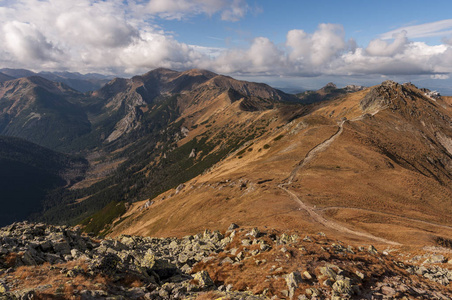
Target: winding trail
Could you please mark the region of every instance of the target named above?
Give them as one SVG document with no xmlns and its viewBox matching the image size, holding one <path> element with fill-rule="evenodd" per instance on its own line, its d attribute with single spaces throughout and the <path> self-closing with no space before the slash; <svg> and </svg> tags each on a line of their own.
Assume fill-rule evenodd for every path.
<svg viewBox="0 0 452 300">
<path fill-rule="evenodd" d="M 343 209 L 359 211 L 366 212 L 383 215 L 414 222 L 421 223 L 426 225 L 438 227 L 450 230 L 452 230 L 452 226 L 449 226 L 436 223 L 417 219 L 412 218 L 399 215 L 392 213 L 383 212 L 375 210 L 368 209 L 362 208 L 358 208 L 342 206 L 330 206 L 332 207 L 316 208 L 315 211 L 324 211 L 338 209 Z"/>
<path fill-rule="evenodd" d="M 343 129 L 343 123 L 346 121 L 342 121 L 339 125 L 339 127 L 336 133 L 334 134 L 329 138 L 323 142 L 319 144 L 310 150 L 309 150 L 304 159 L 297 164 L 287 179 L 287 184 L 291 184 L 296 175 L 300 169 L 301 169 L 313 159 L 316 155 L 318 153 L 323 151 L 342 133 Z"/>
<path fill-rule="evenodd" d="M 337 132 L 327 139 L 310 150 L 306 155 L 294 168 L 287 179 L 282 183 L 277 186 L 286 192 L 293 200 L 299 204 L 300 208 L 306 211 L 312 219 L 326 227 L 345 233 L 367 238 L 376 241 L 393 245 L 402 245 L 399 243 L 382 238 L 374 236 L 368 233 L 352 230 L 340 224 L 330 220 L 325 219 L 322 215 L 318 214 L 314 209 L 305 203 L 293 192 L 289 190 L 286 186 L 290 185 L 299 171 L 315 158 L 318 153 L 325 151 L 342 132 L 343 130 L 343 125 L 345 121 L 341 121 Z"/>
</svg>

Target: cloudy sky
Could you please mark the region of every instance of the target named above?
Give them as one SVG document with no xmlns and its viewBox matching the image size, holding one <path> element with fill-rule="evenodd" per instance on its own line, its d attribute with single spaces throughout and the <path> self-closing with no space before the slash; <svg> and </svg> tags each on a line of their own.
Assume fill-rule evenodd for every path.
<svg viewBox="0 0 452 300">
<path fill-rule="evenodd" d="M 158 67 L 163 67 L 181 70 L 192 68 L 203 68 L 240 78 L 262 81 L 281 87 L 317 88 L 329 81 L 345 84 L 352 83 L 370 85 L 386 79 L 417 82 L 424 86 L 444 88 L 452 87 L 452 1 L 397 0 L 387 1 L 323 0 L 317 1 L 229 0 L 0 0 L 0 67 L 23 68 L 39 71 L 77 71 L 83 73 L 93 72 L 123 76 L 141 74 Z"/>
</svg>

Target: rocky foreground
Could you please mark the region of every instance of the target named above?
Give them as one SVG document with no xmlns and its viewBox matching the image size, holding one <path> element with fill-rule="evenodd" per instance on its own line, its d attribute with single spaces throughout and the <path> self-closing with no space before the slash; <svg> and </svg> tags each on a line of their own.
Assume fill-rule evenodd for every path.
<svg viewBox="0 0 452 300">
<path fill-rule="evenodd" d="M 452 250 L 439 248 L 415 252 L 393 248 L 377 249 L 371 245 L 359 246 L 346 245 L 321 233 L 311 236 L 267 230 L 240 228 L 233 223 L 225 233 L 207 231 L 180 239 L 121 236 L 115 239 L 99 239 L 82 234 L 79 229 L 62 226 L 25 223 L 14 224 L 0 229 L 0 299 L 219 299 L 324 299 L 452 299 Z"/>
</svg>

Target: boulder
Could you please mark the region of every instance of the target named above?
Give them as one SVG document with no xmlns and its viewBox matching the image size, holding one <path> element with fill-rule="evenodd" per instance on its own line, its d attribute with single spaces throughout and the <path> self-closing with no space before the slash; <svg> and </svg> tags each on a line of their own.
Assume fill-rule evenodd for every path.
<svg viewBox="0 0 452 300">
<path fill-rule="evenodd" d="M 352 295 L 353 293 L 353 291 L 350 279 L 346 277 L 342 279 L 339 279 L 334 283 L 332 287 L 334 291 L 341 294 Z"/>
<path fill-rule="evenodd" d="M 156 273 L 161 280 L 174 276 L 178 270 L 176 265 L 172 263 L 165 259 L 157 258 L 152 251 L 149 249 L 144 256 L 141 262 L 141 266 L 150 270 Z"/>
<path fill-rule="evenodd" d="M 233 223 L 232 222 L 228 228 L 228 231 L 231 231 L 235 229 L 239 228 L 239 226 L 237 224 Z"/>
<path fill-rule="evenodd" d="M 194 275 L 193 279 L 199 283 L 197 284 L 201 287 L 209 287 L 214 286 L 214 283 L 211 278 L 208 272 L 203 270 L 203 271 L 198 272 L 195 274 Z"/>
<path fill-rule="evenodd" d="M 301 274 L 297 271 L 285 275 L 285 280 L 288 287 L 289 293 L 289 297 L 292 299 L 294 295 L 295 291 L 298 287 L 298 286 L 302 281 Z"/>
<path fill-rule="evenodd" d="M 336 280 L 337 275 L 336 272 L 332 269 L 330 267 L 326 266 L 327 267 L 320 267 L 320 270 L 319 268 L 320 273 L 330 279 L 335 280 Z"/>
</svg>

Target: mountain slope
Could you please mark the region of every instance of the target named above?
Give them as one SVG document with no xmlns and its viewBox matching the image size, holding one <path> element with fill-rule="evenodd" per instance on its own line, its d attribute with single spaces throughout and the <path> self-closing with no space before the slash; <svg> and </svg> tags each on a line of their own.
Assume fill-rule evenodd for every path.
<svg viewBox="0 0 452 300">
<path fill-rule="evenodd" d="M 452 190 L 450 139 L 452 135 L 451 120 L 452 108 L 445 100 L 431 98 L 422 91 L 409 84 L 402 85 L 388 81 L 379 86 L 343 96 L 338 99 L 305 107 L 280 107 L 267 112 L 274 124 L 263 133 L 210 170 L 186 183 L 183 188 L 169 191 L 151 200 L 152 206 L 143 209 L 144 202 L 135 204 L 122 218 L 122 222 L 113 231 L 113 236 L 122 233 L 133 234 L 182 235 L 205 228 L 221 228 L 232 221 L 250 226 L 265 225 L 280 228 L 304 228 L 315 232 L 324 230 L 348 240 L 370 240 L 379 243 L 433 243 L 438 237 L 451 238 L 452 226 L 450 222 Z"/>
<path fill-rule="evenodd" d="M 61 154 L 20 139 L 8 137 L 0 136 L 0 188 L 1 192 L 0 203 L 2 208 L 0 214 L 0 223 L 2 226 L 29 217 L 32 213 L 36 213 L 43 209 L 45 197 L 50 191 L 63 186 L 69 186 L 81 178 L 87 166 L 86 161 L 80 158 L 73 158 L 67 155 Z"/>
<path fill-rule="evenodd" d="M 136 76 L 131 79 L 115 79 L 98 91 L 92 93 L 92 97 L 82 103 L 92 125 L 92 131 L 76 141 L 83 143 L 87 140 L 102 141 L 90 156 L 91 168 L 86 178 L 65 195 L 57 195 L 62 204 L 46 212 L 42 220 L 57 222 L 70 219 L 78 221 L 95 213 L 114 201 L 127 201 L 131 202 L 155 196 L 200 174 L 248 141 L 264 133 L 273 108 L 282 105 L 281 100 L 293 98 L 266 85 L 246 82 L 241 82 L 203 70 L 192 70 L 184 72 L 178 72 L 165 69 L 158 69 L 141 76 Z"/>
<path fill-rule="evenodd" d="M 307 91 L 300 93 L 296 95 L 299 99 L 306 103 L 313 103 L 322 101 L 331 100 L 352 92 L 356 92 L 365 88 L 362 86 L 352 85 L 348 85 L 343 88 L 338 88 L 335 84 L 330 82 L 326 85 L 320 89 L 316 91 Z"/>
<path fill-rule="evenodd" d="M 3 82 L 15 79 L 15 78 L 2 73 L 0 73 L 0 83 Z"/>
<path fill-rule="evenodd" d="M 100 88 L 105 84 L 110 81 L 112 77 L 99 74 L 82 74 L 75 72 L 42 72 L 36 73 L 28 70 L 22 69 L 13 69 L 5 68 L 0 70 L 0 72 L 10 77 L 8 80 L 14 79 L 34 76 L 38 76 L 42 77 L 51 81 L 63 83 L 76 90 L 83 93 L 96 90 Z M 0 82 L 2 81 L 0 78 Z"/>
<path fill-rule="evenodd" d="M 115 125 L 115 130 L 108 135 L 106 141 L 111 142 L 139 127 L 143 107 L 157 105 L 165 101 L 168 97 L 180 95 L 188 101 L 201 96 L 205 91 L 212 90 L 219 94 L 230 90 L 230 97 L 242 101 L 242 108 L 246 110 L 259 110 L 271 106 L 273 102 L 290 101 L 295 102 L 299 101 L 296 97 L 289 95 L 263 84 L 241 81 L 213 73 L 209 71 L 196 69 L 183 72 L 179 72 L 166 69 L 157 69 L 140 76 L 136 76 L 129 80 L 118 78 L 110 82 L 101 89 L 92 93 L 93 97 L 104 99 L 105 103 L 102 116 L 97 119 L 110 120 L 113 115 L 114 119 L 121 118 Z"/>
<path fill-rule="evenodd" d="M 26 139 L 32 142 L 54 149 L 63 149 L 69 145 L 73 139 L 89 132 L 91 127 L 86 114 L 78 104 L 72 102 L 72 99 L 82 98 L 81 94 L 62 84 L 52 82 L 37 76 L 8 81 L 0 84 L 0 133 L 3 135 L 14 136 Z"/>
</svg>

